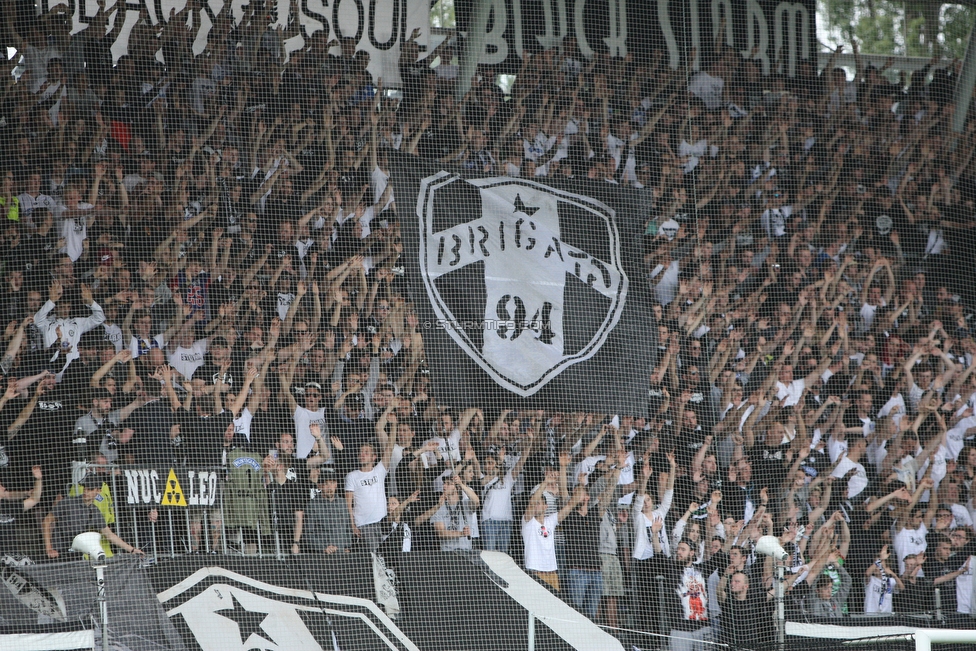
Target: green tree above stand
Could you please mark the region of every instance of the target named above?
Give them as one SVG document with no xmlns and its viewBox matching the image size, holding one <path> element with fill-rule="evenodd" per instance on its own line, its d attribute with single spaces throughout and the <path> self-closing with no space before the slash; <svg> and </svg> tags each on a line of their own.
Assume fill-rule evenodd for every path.
<svg viewBox="0 0 976 651">
<path fill-rule="evenodd" d="M 976 17 L 976 6 L 935 2 L 900 2 L 889 0 L 818 0 L 819 37 L 821 41 L 832 48 L 842 44 L 847 52 L 856 40 L 862 53 L 882 55 L 963 58 L 970 30 Z"/>
</svg>

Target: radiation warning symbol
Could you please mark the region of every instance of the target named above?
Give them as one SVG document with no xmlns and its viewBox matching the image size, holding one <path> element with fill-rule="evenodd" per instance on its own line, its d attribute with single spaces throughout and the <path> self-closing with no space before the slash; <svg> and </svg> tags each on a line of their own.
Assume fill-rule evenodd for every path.
<svg viewBox="0 0 976 651">
<path fill-rule="evenodd" d="M 176 476 L 175 471 L 171 468 L 167 479 L 165 492 L 161 504 L 165 506 L 187 507 L 187 503 L 184 496 L 182 489 Z"/>
</svg>

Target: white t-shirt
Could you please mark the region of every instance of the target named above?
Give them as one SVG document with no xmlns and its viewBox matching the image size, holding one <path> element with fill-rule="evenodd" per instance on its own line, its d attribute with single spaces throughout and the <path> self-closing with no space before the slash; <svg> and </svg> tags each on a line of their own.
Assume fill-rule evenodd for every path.
<svg viewBox="0 0 976 651">
<path fill-rule="evenodd" d="M 296 297 L 294 293 L 283 293 L 279 292 L 277 295 L 276 308 L 276 312 L 279 318 L 283 321 L 286 319 L 289 310 Z"/>
<path fill-rule="evenodd" d="M 777 394 L 777 399 L 782 400 L 786 399 L 782 407 L 789 407 L 798 404 L 805 388 L 805 378 L 800 378 L 792 380 L 788 385 L 778 380 L 776 384 Z"/>
<path fill-rule="evenodd" d="M 371 172 L 371 176 L 373 191 L 373 205 L 377 204 L 385 191 L 389 183 L 389 175 L 380 168 L 375 166 Z M 394 201 L 394 199 L 391 193 L 389 202 L 380 208 L 381 211 Z M 399 145 L 395 146 L 398 150 Z"/>
<path fill-rule="evenodd" d="M 251 439 L 250 434 L 251 423 L 253 419 L 253 416 L 247 407 L 244 407 L 239 416 L 234 419 L 235 435 L 243 435 L 249 443 Z"/>
<path fill-rule="evenodd" d="M 893 535 L 893 541 L 894 547 L 898 560 L 900 576 L 905 572 L 905 567 L 904 560 L 907 555 L 912 554 L 917 554 L 926 550 L 927 546 L 926 535 L 928 530 L 925 524 L 920 524 L 919 529 L 911 529 L 905 528 Z"/>
<path fill-rule="evenodd" d="M 855 472 L 848 480 L 848 497 L 852 498 L 864 491 L 868 484 L 868 479 L 865 468 L 859 463 L 855 463 L 845 456 L 837 466 L 831 476 L 835 478 L 841 478 L 854 468 Z"/>
<path fill-rule="evenodd" d="M 68 255 L 74 263 L 80 258 L 84 251 L 83 244 L 87 236 L 87 216 L 83 215 L 64 219 L 61 231 L 61 237 L 65 239 L 65 246 L 58 252 Z M 94 208 L 93 204 L 83 203 L 79 203 L 76 209 L 83 210 L 90 210 Z"/>
<path fill-rule="evenodd" d="M 571 477 L 568 478 L 571 490 L 578 483 L 580 475 L 582 474 L 588 477 L 595 469 L 598 463 L 606 459 L 606 455 L 594 455 L 585 458 L 578 463 Z"/>
<path fill-rule="evenodd" d="M 174 352 L 168 356 L 169 363 L 175 369 L 186 379 L 191 379 L 194 373 L 204 362 L 204 357 L 208 348 L 208 338 L 196 340 L 189 348 L 180 346 L 176 348 Z"/>
<path fill-rule="evenodd" d="M 39 193 L 36 197 L 28 193 L 23 193 L 18 196 L 20 204 L 20 216 L 22 221 L 33 223 L 31 216 L 34 210 L 40 208 L 48 209 L 53 215 L 56 209 L 56 203 L 54 199 L 48 195 Z"/>
<path fill-rule="evenodd" d="M 295 425 L 296 453 L 296 457 L 303 459 L 307 458 L 315 444 L 315 440 L 310 431 L 309 426 L 313 422 L 319 424 L 321 434 L 324 438 L 328 436 L 327 427 L 325 421 L 325 409 L 324 407 L 314 412 L 298 405 L 293 416 Z"/>
<path fill-rule="evenodd" d="M 522 527 L 522 534 L 524 545 L 524 560 L 526 569 L 542 572 L 552 572 L 557 570 L 557 566 L 555 550 L 555 530 L 558 524 L 558 513 L 553 513 L 545 517 L 541 523 L 536 517 L 527 522 L 523 520 Z"/>
<path fill-rule="evenodd" d="M 507 471 L 504 477 L 494 477 L 487 485 L 482 488 L 482 521 L 513 521 L 512 500 L 512 490 L 515 484 L 511 471 Z"/>
<path fill-rule="evenodd" d="M 827 442 L 827 449 L 831 462 L 832 463 L 836 462 L 842 455 L 847 453 L 848 449 L 847 439 L 841 440 L 830 437 Z"/>
<path fill-rule="evenodd" d="M 971 528 L 973 525 L 973 519 L 968 509 L 963 504 L 950 504 L 949 507 L 952 512 L 954 521 L 952 526 L 957 527 L 962 526 Z"/>
<path fill-rule="evenodd" d="M 381 461 L 370 471 L 355 470 L 347 474 L 345 481 L 345 491 L 353 493 L 353 515 L 356 526 L 360 527 L 382 521 L 387 516 L 387 504 L 385 488 L 385 479 L 387 475 L 387 470 Z"/>
<path fill-rule="evenodd" d="M 971 614 L 971 610 L 973 579 L 973 568 L 976 563 L 976 557 L 969 556 L 969 564 L 965 572 L 956 578 L 957 613 Z"/>
<path fill-rule="evenodd" d="M 121 352 L 123 348 L 123 335 L 120 325 L 112 323 L 114 324 L 102 324 L 105 332 L 104 339 L 112 343 L 115 349 L 116 353 Z"/>
<path fill-rule="evenodd" d="M 878 419 L 882 418 L 890 414 L 894 423 L 899 424 L 902 416 L 907 412 L 904 398 L 900 392 L 887 401 L 881 408 L 878 413 Z"/>
<path fill-rule="evenodd" d="M 914 382 L 908 393 L 908 401 L 914 411 L 917 411 L 920 401 L 926 392 L 930 389 L 934 390 L 941 399 L 945 389 L 944 387 L 936 389 L 933 384 L 928 388 L 924 389 L 920 387 Z"/>
<path fill-rule="evenodd" d="M 646 560 L 654 556 L 652 537 L 654 534 L 651 528 L 654 520 L 659 519 L 664 521 L 669 511 L 673 496 L 673 491 L 666 491 L 662 504 L 648 518 L 643 512 L 644 502 L 648 496 L 639 496 L 634 500 L 632 517 L 635 534 L 633 553 L 633 557 L 638 560 Z M 670 544 L 667 538 L 666 527 L 662 527 L 658 533 L 662 548 L 662 552 L 666 555 L 670 555 Z"/>
<path fill-rule="evenodd" d="M 863 325 L 863 331 L 867 331 L 870 330 L 878 308 L 885 305 L 883 298 L 881 304 L 877 306 L 873 306 L 867 303 L 864 303 L 861 308 L 860 313 Z"/>
<path fill-rule="evenodd" d="M 665 306 L 674 300 L 676 294 L 679 287 L 679 279 L 680 269 L 678 261 L 673 261 L 666 269 L 661 264 L 651 272 L 650 277 L 652 280 L 657 279 L 654 289 L 656 300 Z"/>
<path fill-rule="evenodd" d="M 976 416 L 970 416 L 959 421 L 957 424 L 947 431 L 946 438 L 946 446 L 948 450 L 950 458 L 956 460 L 964 446 L 966 432 L 969 428 L 976 427 Z"/>
<path fill-rule="evenodd" d="M 889 576 L 883 581 L 877 576 L 871 576 L 868 580 L 865 590 L 864 605 L 864 613 L 893 613 L 892 598 L 896 583 L 894 578 Z"/>
<path fill-rule="evenodd" d="M 461 433 L 455 428 L 447 438 L 435 436 L 428 439 L 424 442 L 436 441 L 438 445 L 438 451 L 435 457 L 433 452 L 425 452 L 424 455 L 428 457 L 428 461 L 429 465 L 435 465 L 438 461 L 442 460 L 446 461 L 449 455 L 454 462 L 460 462 L 462 458 L 460 451 L 460 441 Z"/>
</svg>

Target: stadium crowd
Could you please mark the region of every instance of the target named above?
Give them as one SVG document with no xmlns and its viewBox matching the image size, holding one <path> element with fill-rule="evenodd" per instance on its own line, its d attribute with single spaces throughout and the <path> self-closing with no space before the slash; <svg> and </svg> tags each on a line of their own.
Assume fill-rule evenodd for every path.
<svg viewBox="0 0 976 651">
<path fill-rule="evenodd" d="M 0 163 L 4 395 L 0 400 L 0 550 L 7 558 L 64 559 L 76 532 L 101 529 L 111 550 L 143 554 L 133 543 L 133 523 L 114 522 L 112 465 L 218 467 L 236 499 L 194 520 L 180 552 L 232 549 L 251 554 L 271 531 L 291 554 L 339 554 L 366 548 L 394 555 L 419 549 L 506 551 L 580 610 L 606 624 L 656 630 L 662 606 L 679 650 L 716 638 L 738 645 L 769 623 L 773 563 L 753 550 L 760 535 L 775 534 L 790 555 L 786 582 L 791 613 L 817 617 L 932 610 L 935 587 L 945 614 L 971 611 L 976 436 L 972 268 L 976 183 L 974 121 L 958 136 L 949 130 L 956 69 L 933 66 L 893 82 L 883 69 L 800 66 L 797 76 L 763 75 L 757 63 L 728 49 L 700 52 L 701 70 L 669 69 L 663 56 L 585 59 L 568 37 L 560 49 L 527 55 L 507 96 L 484 66 L 458 102 L 451 40 L 418 62 L 417 32 L 401 47 L 401 86 L 392 92 L 368 74 L 368 54 L 316 33 L 286 59 L 282 32 L 264 27 L 251 6 L 238 26 L 222 13 L 199 57 L 178 14 L 155 28 L 145 20 L 132 28 L 127 54 L 114 62 L 110 50 L 123 21 L 108 29 L 104 10 L 73 37 L 57 8 L 44 17 L 4 21 L 2 40 L 18 50 L 5 69 L 0 108 L 6 153 Z M 389 153 L 396 150 L 481 173 L 584 179 L 639 187 L 648 201 L 644 262 L 655 300 L 646 313 L 656 323 L 655 364 L 644 414 L 594 414 L 571 410 L 486 413 L 477 405 L 442 405 L 433 394 L 420 331 L 403 275 L 398 207 L 391 190 Z"/>
</svg>

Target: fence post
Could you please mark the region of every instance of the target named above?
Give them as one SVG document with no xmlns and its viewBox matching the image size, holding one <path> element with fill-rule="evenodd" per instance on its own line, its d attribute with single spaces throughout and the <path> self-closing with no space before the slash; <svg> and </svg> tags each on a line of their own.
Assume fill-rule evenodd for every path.
<svg viewBox="0 0 976 651">
<path fill-rule="evenodd" d="M 205 550 L 208 555 L 211 551 L 210 546 L 210 535 L 208 515 L 208 508 L 204 507 L 203 511 L 202 526 L 202 530 L 201 534 L 204 538 Z"/>
<path fill-rule="evenodd" d="M 124 530 L 122 524 L 120 517 L 120 511 L 118 504 L 119 497 L 118 497 L 116 477 L 114 464 L 110 464 L 108 469 L 111 477 L 112 510 L 115 521 L 115 527 L 117 532 L 121 535 Z"/>
<path fill-rule="evenodd" d="M 535 651 L 535 617 L 533 612 L 529 611 L 528 614 L 528 651 Z"/>
<path fill-rule="evenodd" d="M 224 504 L 225 481 L 221 481 L 219 485 L 220 487 L 220 500 L 221 528 L 222 552 L 225 556 L 228 552 L 227 545 L 227 537 L 226 518 Z"/>
<path fill-rule="evenodd" d="M 140 541 L 138 526 L 137 508 L 133 507 L 131 510 L 133 522 L 133 529 L 135 541 L 135 545 L 137 548 L 141 548 Z M 118 519 L 116 521 L 118 524 Z"/>
<path fill-rule="evenodd" d="M 663 604 L 668 603 L 668 597 L 664 583 L 666 578 L 662 575 L 658 575 L 654 577 L 657 584 L 658 603 Z M 663 635 L 670 635 L 670 629 L 667 620 L 666 608 L 658 608 L 658 632 Z"/>
<path fill-rule="evenodd" d="M 776 573 L 774 589 L 776 605 L 776 623 L 777 647 L 779 651 L 785 651 L 785 567 L 783 561 L 776 561 Z"/>
<path fill-rule="evenodd" d="M 189 515 L 190 511 L 188 506 L 184 510 L 185 514 L 187 531 L 188 536 L 187 541 L 187 548 L 186 553 L 191 553 L 194 551 L 193 546 L 193 540 L 191 520 Z"/>
</svg>

